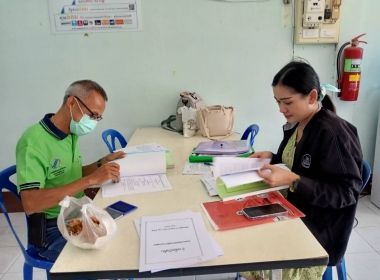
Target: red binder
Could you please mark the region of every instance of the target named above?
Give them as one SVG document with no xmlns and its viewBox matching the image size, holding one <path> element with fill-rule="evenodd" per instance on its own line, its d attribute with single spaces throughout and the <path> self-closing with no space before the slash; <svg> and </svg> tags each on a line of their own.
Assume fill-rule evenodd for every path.
<svg viewBox="0 0 380 280">
<path fill-rule="evenodd" d="M 250 196 L 241 201 L 240 200 L 234 200 L 223 202 L 211 202 L 203 203 L 202 207 L 205 213 L 215 230 L 224 230 L 242 227 L 251 226 L 268 223 L 297 218 L 304 217 L 305 215 L 284 198 L 279 192 L 270 192 L 263 195 Z M 249 220 L 243 215 L 239 213 L 243 208 L 264 205 L 273 203 L 278 203 L 288 210 L 286 215 L 278 217 L 271 217 L 255 220 Z"/>
</svg>

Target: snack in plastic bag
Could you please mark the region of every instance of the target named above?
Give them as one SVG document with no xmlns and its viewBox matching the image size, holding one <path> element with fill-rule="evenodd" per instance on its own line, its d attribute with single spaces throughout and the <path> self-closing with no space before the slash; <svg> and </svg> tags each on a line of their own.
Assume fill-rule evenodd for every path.
<svg viewBox="0 0 380 280">
<path fill-rule="evenodd" d="M 57 220 L 57 224 L 60 231 L 63 236 L 67 241 L 75 246 L 85 249 L 96 249 L 101 248 L 111 241 L 117 230 L 117 225 L 113 218 L 104 210 L 93 204 L 91 199 L 85 196 L 80 199 L 66 196 L 59 204 L 61 207 L 60 213 Z"/>
</svg>

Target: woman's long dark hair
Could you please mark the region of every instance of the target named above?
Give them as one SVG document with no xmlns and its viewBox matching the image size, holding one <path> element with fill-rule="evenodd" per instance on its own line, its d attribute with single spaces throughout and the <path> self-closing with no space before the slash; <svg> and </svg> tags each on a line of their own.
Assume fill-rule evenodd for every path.
<svg viewBox="0 0 380 280">
<path fill-rule="evenodd" d="M 296 92 L 306 97 L 313 89 L 317 90 L 319 96 L 321 91 L 320 86 L 319 78 L 317 74 L 313 68 L 309 64 L 302 62 L 294 61 L 289 63 L 280 70 L 275 76 L 272 83 L 272 87 L 279 85 L 288 87 L 292 89 Z M 322 101 L 322 105 L 324 108 L 336 113 L 336 109 L 330 97 L 326 94 Z"/>
</svg>

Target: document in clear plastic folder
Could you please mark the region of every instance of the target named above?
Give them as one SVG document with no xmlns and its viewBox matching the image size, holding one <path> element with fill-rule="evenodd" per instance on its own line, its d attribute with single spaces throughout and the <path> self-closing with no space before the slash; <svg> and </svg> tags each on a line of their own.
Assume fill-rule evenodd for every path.
<svg viewBox="0 0 380 280">
<path fill-rule="evenodd" d="M 195 148 L 194 153 L 198 154 L 219 155 L 239 155 L 243 154 L 248 153 L 250 152 L 250 148 L 249 144 L 247 140 L 237 140 L 233 141 L 214 141 L 202 142 Z"/>
</svg>

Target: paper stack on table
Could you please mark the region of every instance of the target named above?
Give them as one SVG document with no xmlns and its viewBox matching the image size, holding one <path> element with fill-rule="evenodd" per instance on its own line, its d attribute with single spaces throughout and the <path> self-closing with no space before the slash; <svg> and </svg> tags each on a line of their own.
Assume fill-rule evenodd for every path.
<svg viewBox="0 0 380 280">
<path fill-rule="evenodd" d="M 202 183 L 204 184 L 207 189 L 208 192 L 210 196 L 216 196 L 218 195 L 216 187 L 216 183 L 215 178 L 214 178 L 212 173 L 211 172 L 203 175 L 201 179 Z"/>
<path fill-rule="evenodd" d="M 140 237 L 140 266 L 139 271 L 143 272 L 147 271 L 156 272 L 169 269 L 185 267 L 199 263 L 215 259 L 225 253 L 207 231 L 203 222 L 201 214 L 197 212 L 186 211 L 178 213 L 158 216 L 143 217 L 135 221 L 135 225 Z"/>
<path fill-rule="evenodd" d="M 173 189 L 166 175 L 166 155 L 165 151 L 149 152 L 131 154 L 127 154 L 125 158 L 124 158 L 113 161 L 120 165 L 120 181 L 117 183 L 109 182 L 102 184 L 102 198 L 128 194 L 152 192 L 164 191 Z"/>
<path fill-rule="evenodd" d="M 199 175 L 207 173 L 210 173 L 211 169 L 210 170 L 210 165 L 206 165 L 203 163 L 190 163 L 188 160 L 185 164 L 183 171 L 183 175 Z"/>
<path fill-rule="evenodd" d="M 115 152 L 119 151 L 123 151 L 128 154 L 141 153 L 153 152 L 157 152 L 162 151 L 169 152 L 169 150 L 161 145 L 157 143 L 153 142 L 154 143 L 150 143 L 133 146 L 128 146 L 124 148 L 116 150 L 115 151 Z"/>
<path fill-rule="evenodd" d="M 127 155 L 143 153 L 162 152 L 162 151 L 166 152 L 166 164 L 168 169 L 174 168 L 174 163 L 173 161 L 169 150 L 161 145 L 155 142 L 151 143 L 150 143 L 133 146 L 128 146 L 124 148 L 116 150 L 113 152 L 124 151 Z"/>
</svg>

